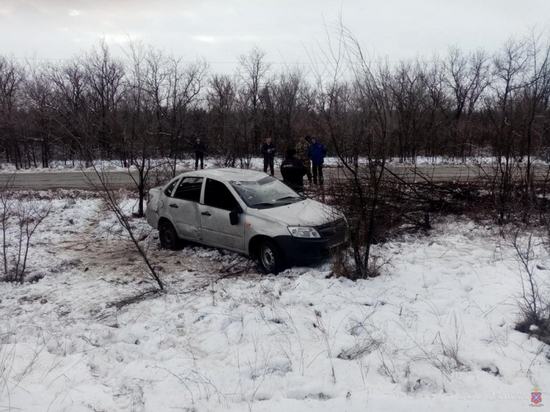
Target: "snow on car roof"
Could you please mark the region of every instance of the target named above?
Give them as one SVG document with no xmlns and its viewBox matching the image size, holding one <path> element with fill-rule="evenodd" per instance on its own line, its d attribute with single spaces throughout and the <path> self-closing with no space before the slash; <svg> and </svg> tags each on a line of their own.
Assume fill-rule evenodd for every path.
<svg viewBox="0 0 550 412">
<path fill-rule="evenodd" d="M 266 173 L 254 170 L 247 169 L 227 168 L 222 168 L 218 169 L 213 169 L 199 170 L 192 172 L 188 172 L 181 174 L 187 176 L 199 176 L 216 178 L 221 180 L 230 181 L 255 181 L 259 180 L 268 176 Z"/>
</svg>

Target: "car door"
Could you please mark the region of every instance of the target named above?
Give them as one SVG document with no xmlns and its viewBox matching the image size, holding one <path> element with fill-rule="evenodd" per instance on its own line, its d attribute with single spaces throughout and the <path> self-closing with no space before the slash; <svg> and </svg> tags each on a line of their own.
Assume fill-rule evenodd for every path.
<svg viewBox="0 0 550 412">
<path fill-rule="evenodd" d="M 200 218 L 202 230 L 202 241 L 212 245 L 240 251 L 244 251 L 244 217 L 240 216 L 238 223 L 231 226 L 229 213 L 237 208 L 242 210 L 239 203 L 227 185 L 222 182 L 213 179 L 207 178 L 205 183 L 203 204 L 200 207 Z"/>
<path fill-rule="evenodd" d="M 201 226 L 199 211 L 199 205 L 203 181 L 203 177 L 184 177 L 179 183 L 168 200 L 168 209 L 173 222 L 180 237 L 187 238 L 193 240 L 201 240 Z"/>
</svg>

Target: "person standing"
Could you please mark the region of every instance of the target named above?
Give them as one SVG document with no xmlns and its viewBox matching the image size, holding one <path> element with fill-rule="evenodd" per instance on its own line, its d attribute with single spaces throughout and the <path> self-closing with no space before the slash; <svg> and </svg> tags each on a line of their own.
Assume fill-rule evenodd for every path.
<svg viewBox="0 0 550 412">
<path fill-rule="evenodd" d="M 266 173 L 269 166 L 271 176 L 274 176 L 274 159 L 276 151 L 276 146 L 272 141 L 270 137 L 267 137 L 265 143 L 261 147 L 261 151 L 264 157 L 264 173 Z"/>
<path fill-rule="evenodd" d="M 309 156 L 309 151 L 311 138 L 308 134 L 302 139 L 300 139 L 296 145 L 296 150 L 297 154 L 296 157 L 303 163 L 307 170 L 306 174 L 309 182 L 310 184 L 312 180 L 311 166 L 311 162 Z"/>
<path fill-rule="evenodd" d="M 322 170 L 326 153 L 326 148 L 322 143 L 318 142 L 316 138 L 312 136 L 311 141 L 311 145 L 309 149 L 309 158 L 311 159 L 313 168 L 313 180 L 314 184 L 318 184 L 323 185 L 323 172 Z"/>
<path fill-rule="evenodd" d="M 299 192 L 303 191 L 303 177 L 307 172 L 307 168 L 299 159 L 295 157 L 296 150 L 289 148 L 286 152 L 286 157 L 280 166 L 281 172 L 283 178 L 283 182 L 296 191 Z"/>
<path fill-rule="evenodd" d="M 200 165 L 201 169 L 204 169 L 204 155 L 206 151 L 206 149 L 205 145 L 201 140 L 200 138 L 197 138 L 193 146 L 193 149 L 195 153 L 195 170 L 199 169 L 198 168 L 199 161 L 200 159 Z"/>
</svg>

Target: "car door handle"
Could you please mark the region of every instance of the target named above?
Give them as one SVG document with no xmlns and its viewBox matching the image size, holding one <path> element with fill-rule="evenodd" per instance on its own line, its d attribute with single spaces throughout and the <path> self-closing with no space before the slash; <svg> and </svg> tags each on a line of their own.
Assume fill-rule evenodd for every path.
<svg viewBox="0 0 550 412">
<path fill-rule="evenodd" d="M 204 212 L 202 212 L 201 215 L 210 216 L 211 216 L 211 213 L 208 211 Z"/>
<path fill-rule="evenodd" d="M 176 204 L 170 204 L 169 206 L 173 208 L 178 208 L 178 205 Z"/>
</svg>

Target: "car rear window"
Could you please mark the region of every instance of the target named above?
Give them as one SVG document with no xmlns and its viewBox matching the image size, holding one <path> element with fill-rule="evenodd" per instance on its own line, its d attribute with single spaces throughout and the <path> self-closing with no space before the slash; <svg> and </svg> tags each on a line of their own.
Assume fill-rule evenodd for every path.
<svg viewBox="0 0 550 412">
<path fill-rule="evenodd" d="M 164 189 L 164 194 L 169 197 L 171 197 L 173 190 L 178 181 L 177 179 L 173 181 Z"/>
<path fill-rule="evenodd" d="M 173 195 L 174 198 L 198 202 L 200 201 L 201 190 L 202 186 L 203 178 L 201 177 L 185 177 L 181 181 Z"/>
</svg>

